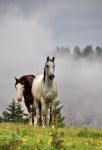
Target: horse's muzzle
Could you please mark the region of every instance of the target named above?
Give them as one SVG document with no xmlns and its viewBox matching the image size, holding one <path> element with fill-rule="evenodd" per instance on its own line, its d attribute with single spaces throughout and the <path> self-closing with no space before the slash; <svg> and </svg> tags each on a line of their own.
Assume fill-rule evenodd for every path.
<svg viewBox="0 0 102 150">
<path fill-rule="evenodd" d="M 51 74 L 50 77 L 51 80 L 53 80 L 55 76 L 54 74 Z"/>
</svg>

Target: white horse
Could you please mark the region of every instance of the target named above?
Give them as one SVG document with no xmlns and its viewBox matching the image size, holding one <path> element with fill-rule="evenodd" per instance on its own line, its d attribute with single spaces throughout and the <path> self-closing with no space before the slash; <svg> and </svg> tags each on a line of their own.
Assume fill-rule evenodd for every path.
<svg viewBox="0 0 102 150">
<path fill-rule="evenodd" d="M 48 56 L 47 59 L 47 60 L 45 64 L 44 70 L 44 74 L 38 76 L 37 75 L 33 81 L 32 88 L 32 93 L 34 98 L 34 102 L 36 110 L 36 115 L 34 117 L 34 126 L 37 126 L 39 118 L 39 106 L 38 104 L 40 100 L 41 104 L 41 110 L 42 122 L 42 126 L 45 127 L 45 125 L 49 125 L 50 117 L 51 108 L 54 100 L 57 99 L 58 95 L 58 91 L 57 84 L 54 77 L 55 77 L 54 73 L 55 69 L 55 61 L 54 63 L 55 58 L 53 57 L 51 60 Z"/>
</svg>

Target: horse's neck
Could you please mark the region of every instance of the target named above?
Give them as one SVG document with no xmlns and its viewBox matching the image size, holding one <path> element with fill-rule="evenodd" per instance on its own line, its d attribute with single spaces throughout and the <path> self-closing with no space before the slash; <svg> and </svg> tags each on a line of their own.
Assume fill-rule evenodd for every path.
<svg viewBox="0 0 102 150">
<path fill-rule="evenodd" d="M 45 77 L 45 85 L 48 87 L 52 87 L 53 85 L 53 80 L 50 80 L 47 74 Z"/>
<path fill-rule="evenodd" d="M 24 98 L 28 96 L 26 95 L 30 95 L 31 93 L 31 88 L 29 86 L 25 86 L 24 93 L 23 91 Z"/>
</svg>

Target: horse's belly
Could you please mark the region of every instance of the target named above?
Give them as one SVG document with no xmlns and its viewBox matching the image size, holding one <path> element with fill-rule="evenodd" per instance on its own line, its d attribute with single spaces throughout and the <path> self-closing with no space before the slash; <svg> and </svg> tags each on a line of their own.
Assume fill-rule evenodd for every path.
<svg viewBox="0 0 102 150">
<path fill-rule="evenodd" d="M 39 100 L 41 99 L 42 93 L 41 95 L 41 90 L 37 89 L 32 89 L 32 92 L 34 99 Z"/>
</svg>

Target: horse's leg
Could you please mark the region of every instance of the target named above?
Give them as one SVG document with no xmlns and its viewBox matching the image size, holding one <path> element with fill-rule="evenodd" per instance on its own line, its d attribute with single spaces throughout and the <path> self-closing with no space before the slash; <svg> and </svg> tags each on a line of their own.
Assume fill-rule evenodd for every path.
<svg viewBox="0 0 102 150">
<path fill-rule="evenodd" d="M 52 124 L 52 104 L 51 102 L 50 109 L 50 124 Z"/>
<path fill-rule="evenodd" d="M 37 127 L 39 120 L 39 104 L 37 100 L 34 100 L 34 104 L 36 109 L 36 113 L 34 115 L 34 126 Z"/>
<path fill-rule="evenodd" d="M 41 102 L 39 102 L 39 124 L 40 126 L 42 122 L 41 115 Z"/>
<path fill-rule="evenodd" d="M 31 113 L 30 104 L 26 103 L 26 99 L 25 101 L 25 104 L 28 111 L 29 124 L 32 124 L 32 117 Z"/>
<path fill-rule="evenodd" d="M 41 107 L 42 111 L 41 109 L 42 122 L 42 127 L 45 128 L 46 118 L 46 105 L 44 99 L 41 99 Z"/>
<path fill-rule="evenodd" d="M 27 107 L 28 111 L 29 123 L 31 126 L 32 124 L 32 117 L 31 106 L 29 104 Z"/>
<path fill-rule="evenodd" d="M 32 107 L 32 123 L 34 126 L 34 117 L 36 114 L 36 110 L 33 102 Z"/>
<path fill-rule="evenodd" d="M 46 107 L 46 123 L 49 127 L 50 120 L 51 108 L 51 104 L 47 104 Z"/>
</svg>

